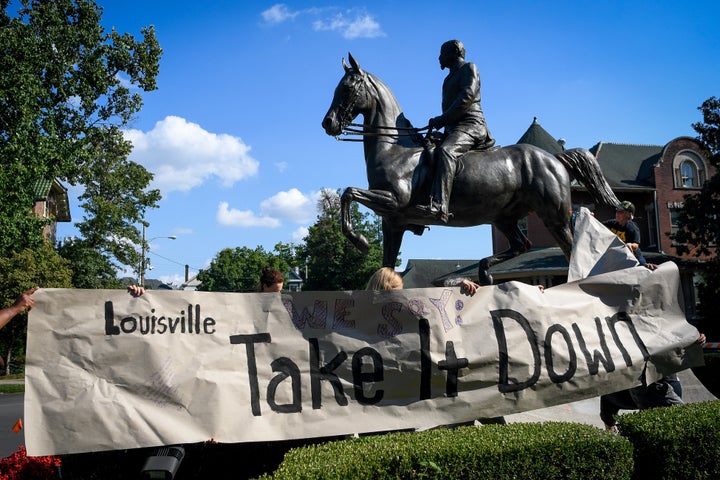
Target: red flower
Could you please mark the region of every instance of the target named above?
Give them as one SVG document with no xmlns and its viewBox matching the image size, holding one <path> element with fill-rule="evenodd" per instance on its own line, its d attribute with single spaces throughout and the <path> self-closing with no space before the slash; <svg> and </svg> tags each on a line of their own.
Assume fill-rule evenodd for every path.
<svg viewBox="0 0 720 480">
<path fill-rule="evenodd" d="M 25 447 L 21 445 L 16 452 L 0 461 L 0 480 L 51 480 L 55 478 L 61 463 L 61 459 L 53 456 L 43 456 L 29 457 L 27 456 Z"/>
</svg>

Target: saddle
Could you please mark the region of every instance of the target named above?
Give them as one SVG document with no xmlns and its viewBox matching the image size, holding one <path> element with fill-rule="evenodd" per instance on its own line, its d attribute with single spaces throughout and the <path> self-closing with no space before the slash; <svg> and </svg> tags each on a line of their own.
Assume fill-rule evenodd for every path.
<svg viewBox="0 0 720 480">
<path fill-rule="evenodd" d="M 446 133 L 436 130 L 435 131 L 429 130 L 424 137 L 424 148 L 427 150 L 432 150 L 441 144 L 446 139 L 447 135 Z M 474 145 L 469 151 L 494 151 L 502 147 L 495 144 L 495 140 L 491 138 L 488 143 L 487 138 L 484 143 Z"/>
</svg>

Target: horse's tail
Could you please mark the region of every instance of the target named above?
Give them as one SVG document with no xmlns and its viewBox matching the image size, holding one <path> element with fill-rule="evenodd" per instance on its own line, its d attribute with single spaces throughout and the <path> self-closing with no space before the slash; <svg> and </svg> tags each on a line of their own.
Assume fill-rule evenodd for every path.
<svg viewBox="0 0 720 480">
<path fill-rule="evenodd" d="M 555 155 L 572 175 L 588 189 L 595 202 L 615 207 L 621 203 L 614 193 L 603 175 L 598 162 L 591 152 L 583 148 L 575 148 L 558 153 Z"/>
</svg>

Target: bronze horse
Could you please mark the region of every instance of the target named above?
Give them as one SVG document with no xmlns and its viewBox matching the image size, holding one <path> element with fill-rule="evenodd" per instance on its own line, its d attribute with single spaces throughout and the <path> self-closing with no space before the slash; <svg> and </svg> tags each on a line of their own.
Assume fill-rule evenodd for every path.
<svg viewBox="0 0 720 480">
<path fill-rule="evenodd" d="M 596 159 L 587 149 L 576 148 L 553 155 L 533 145 L 519 144 L 482 152 L 472 151 L 464 155 L 454 181 L 450 203 L 451 218 L 447 226 L 461 227 L 492 224 L 509 239 L 510 248 L 503 253 L 481 260 L 479 270 L 480 284 L 490 284 L 489 266 L 527 251 L 531 244 L 518 228 L 518 221 L 534 211 L 543 222 L 569 260 L 573 239 L 570 224 L 571 211 L 570 174 L 585 186 L 598 203 L 614 206 L 620 203 L 603 177 Z M 362 69 L 350 54 L 350 67 L 342 60 L 345 73 L 335 90 L 334 98 L 321 124 L 328 135 L 337 136 L 344 132 L 357 116 L 363 115 L 362 129 L 353 131 L 363 136 L 364 152 L 369 189 L 347 187 L 341 197 L 341 221 L 343 233 L 359 250 L 368 251 L 368 243 L 365 237 L 356 233 L 351 222 L 350 210 L 351 202 L 356 201 L 372 210 L 382 218 L 383 244 L 383 266 L 395 267 L 405 230 L 421 235 L 426 225 L 442 225 L 439 220 L 425 216 L 416 206 L 428 203 L 434 168 L 432 150 L 404 115 L 392 92 L 380 79 Z"/>
</svg>

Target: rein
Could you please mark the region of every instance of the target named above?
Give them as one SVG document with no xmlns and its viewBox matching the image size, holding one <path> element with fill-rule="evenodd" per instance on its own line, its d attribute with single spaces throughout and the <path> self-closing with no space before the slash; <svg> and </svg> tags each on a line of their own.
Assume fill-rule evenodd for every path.
<svg viewBox="0 0 720 480">
<path fill-rule="evenodd" d="M 340 138 L 340 135 L 347 136 L 356 136 L 363 137 L 372 136 L 376 137 L 383 136 L 388 136 L 393 138 L 408 137 L 412 137 L 429 128 L 429 125 L 421 128 L 407 127 L 379 126 L 373 126 L 355 123 L 350 123 L 343 128 L 341 134 L 335 136 L 335 139 L 339 141 L 362 142 L 365 138 Z M 396 133 L 386 133 L 379 131 L 366 131 L 365 128 L 379 130 L 388 130 L 398 132 Z M 363 129 L 351 128 L 348 127 L 360 127 Z"/>
</svg>

